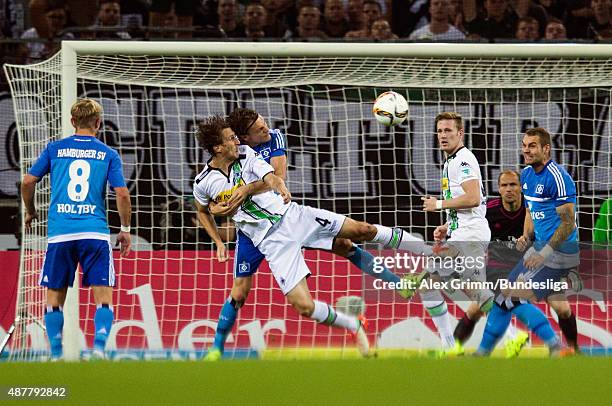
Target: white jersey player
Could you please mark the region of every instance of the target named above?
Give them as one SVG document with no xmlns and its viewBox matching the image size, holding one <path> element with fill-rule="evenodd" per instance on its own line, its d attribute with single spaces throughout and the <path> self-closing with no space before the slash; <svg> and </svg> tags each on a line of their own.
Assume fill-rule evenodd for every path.
<svg viewBox="0 0 612 406">
<path fill-rule="evenodd" d="M 439 200 L 434 197 L 423 197 L 423 211 L 445 210 L 447 215 L 446 223 L 437 227 L 434 232 L 434 240 L 438 243 L 446 242 L 442 249 L 443 256 L 453 258 L 453 267 L 439 265 L 430 267 L 416 279 L 420 282 L 424 277 L 429 276 L 434 280 L 444 279 L 457 275 L 464 280 L 486 282 L 486 252 L 491 233 L 486 218 L 486 199 L 478 161 L 472 152 L 463 145 L 464 134 L 462 117 L 456 112 L 440 113 L 435 120 L 439 146 L 446 156 L 441 184 L 443 199 Z M 453 348 L 460 353 L 464 352 L 459 342 L 456 345 L 445 300 L 439 290 L 421 290 L 420 295 L 424 305 L 430 314 L 441 336 L 443 345 L 447 351 Z M 477 305 L 475 311 L 487 311 L 492 305 L 493 293 L 487 289 L 463 289 Z"/>
<path fill-rule="evenodd" d="M 419 240 L 400 229 L 359 222 L 332 212 L 290 202 L 290 194 L 281 178 L 274 174 L 274 169 L 248 146 L 240 146 L 240 141 L 222 116 L 212 116 L 201 122 L 198 128 L 198 141 L 212 156 L 205 168 L 196 178 L 194 184 L 194 194 L 199 211 L 204 215 L 209 215 L 208 207 L 209 201 L 226 202 L 231 206 L 239 201 L 232 219 L 239 230 L 249 237 L 265 257 L 279 287 L 286 296 L 288 301 L 301 315 L 325 324 L 345 328 L 352 332 L 359 350 L 366 357 L 369 353 L 369 342 L 365 332 L 366 322 L 362 316 L 355 318 L 336 311 L 328 304 L 312 299 L 306 283 L 306 278 L 310 273 L 302 254 L 302 247 L 330 250 L 335 238 L 347 238 L 358 241 L 369 241 L 419 252 L 425 252 L 430 248 Z M 250 193 L 260 179 L 273 190 L 255 195 Z"/>
</svg>

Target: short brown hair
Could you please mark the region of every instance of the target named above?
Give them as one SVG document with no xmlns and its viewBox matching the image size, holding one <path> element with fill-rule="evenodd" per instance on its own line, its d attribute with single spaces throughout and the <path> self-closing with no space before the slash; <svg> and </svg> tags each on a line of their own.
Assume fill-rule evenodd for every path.
<svg viewBox="0 0 612 406">
<path fill-rule="evenodd" d="M 551 145 L 551 136 L 549 132 L 545 129 L 541 127 L 535 127 L 537 128 L 532 128 L 527 130 L 525 133 L 526 136 L 538 136 L 539 142 L 542 147 L 546 145 Z"/>
<path fill-rule="evenodd" d="M 259 114 L 254 110 L 246 108 L 238 108 L 230 113 L 227 119 L 229 125 L 236 134 L 241 140 L 247 135 L 248 131 L 259 117 Z"/>
<path fill-rule="evenodd" d="M 454 112 L 442 112 L 437 115 L 435 119 L 435 125 L 437 130 L 437 125 L 439 121 L 444 120 L 454 120 L 457 128 L 459 130 L 463 129 L 463 120 L 462 116 L 458 113 Z"/>
<path fill-rule="evenodd" d="M 84 98 L 86 99 L 81 99 L 74 103 L 71 108 L 71 115 L 74 120 L 76 128 L 80 128 L 95 129 L 97 120 L 102 116 L 102 107 L 96 100 Z"/>
<path fill-rule="evenodd" d="M 209 117 L 208 117 L 198 123 L 198 128 L 196 134 L 197 139 L 200 146 L 208 151 L 211 155 L 215 156 L 214 147 L 220 145 L 224 142 L 222 135 L 222 130 L 230 127 L 225 117 L 218 115 L 214 115 Z"/>
<path fill-rule="evenodd" d="M 520 184 L 520 175 L 517 170 L 507 169 L 506 170 L 502 170 L 499 174 L 498 179 L 498 185 L 500 184 L 501 178 L 504 175 L 512 175 L 516 176 Z"/>
</svg>

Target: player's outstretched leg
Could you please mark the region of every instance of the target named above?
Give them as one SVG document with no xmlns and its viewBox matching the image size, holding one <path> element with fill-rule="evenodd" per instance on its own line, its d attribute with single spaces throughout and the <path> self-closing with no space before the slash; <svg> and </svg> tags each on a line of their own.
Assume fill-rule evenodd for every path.
<svg viewBox="0 0 612 406">
<path fill-rule="evenodd" d="M 57 360 L 61 359 L 63 353 L 62 338 L 64 320 L 63 309 L 59 306 L 47 306 L 44 317 L 46 330 L 50 346 L 50 360 Z"/>
<path fill-rule="evenodd" d="M 401 277 L 392 272 L 384 266 L 375 264 L 375 258 L 372 254 L 353 243 L 347 239 L 335 239 L 332 251 L 336 254 L 346 258 L 360 269 L 364 273 L 378 279 L 392 283 L 398 287 L 397 293 L 408 300 L 413 294 L 413 292 L 407 293 L 407 290 L 401 288 Z"/>
<path fill-rule="evenodd" d="M 224 351 L 224 346 L 228 336 L 234 326 L 238 311 L 244 304 L 252 286 L 252 276 L 236 278 L 235 277 L 230 295 L 227 299 L 222 308 L 219 317 L 213 344 L 209 349 L 204 359 L 206 361 L 218 361 L 221 357 Z"/>
<path fill-rule="evenodd" d="M 367 322 L 363 316 L 355 317 L 349 316 L 336 310 L 330 305 L 324 302 L 313 300 L 308 289 L 305 279 L 302 279 L 287 295 L 287 299 L 297 312 L 304 317 L 308 317 L 324 325 L 344 328 L 348 330 L 355 341 L 357 347 L 361 354 L 365 357 L 369 356 L 369 343 L 366 332 Z"/>
<path fill-rule="evenodd" d="M 350 218 L 346 218 L 339 233 L 336 238 L 346 238 L 355 241 L 368 241 L 377 243 L 386 248 L 406 250 L 417 254 L 432 255 L 432 248 L 421 239 L 399 228 L 392 228 L 380 225 L 372 225 L 365 222 L 359 222 Z"/>
</svg>

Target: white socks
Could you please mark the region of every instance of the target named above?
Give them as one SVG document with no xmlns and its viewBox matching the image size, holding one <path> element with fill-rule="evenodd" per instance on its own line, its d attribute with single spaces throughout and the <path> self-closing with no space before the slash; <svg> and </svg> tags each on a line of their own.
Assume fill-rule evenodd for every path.
<svg viewBox="0 0 612 406">
<path fill-rule="evenodd" d="M 391 228 L 376 224 L 378 225 L 374 225 L 377 229 L 377 233 L 375 237 L 372 241 L 381 244 L 386 248 L 406 250 L 417 254 L 432 255 L 432 248 L 421 239 L 407 232 L 400 228 Z"/>
<path fill-rule="evenodd" d="M 453 329 L 451 326 L 451 322 L 446 303 L 441 293 L 437 291 L 430 291 L 420 292 L 421 300 L 431 317 L 440 335 L 443 347 L 447 349 L 455 347 L 455 341 L 453 335 Z"/>
<path fill-rule="evenodd" d="M 353 332 L 357 331 L 359 327 L 359 323 L 357 319 L 339 312 L 335 311 L 332 307 L 325 303 L 320 301 L 314 300 L 314 311 L 310 317 L 320 323 L 332 326 L 345 328 Z"/>
</svg>

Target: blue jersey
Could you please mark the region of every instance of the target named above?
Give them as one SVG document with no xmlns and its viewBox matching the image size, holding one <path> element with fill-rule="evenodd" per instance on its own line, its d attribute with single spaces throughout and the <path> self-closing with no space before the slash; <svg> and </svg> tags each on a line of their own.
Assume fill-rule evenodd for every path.
<svg viewBox="0 0 612 406">
<path fill-rule="evenodd" d="M 565 169 L 551 159 L 538 174 L 530 165 L 524 169 L 521 174 L 522 191 L 525 198 L 525 204 L 529 209 L 533 222 L 536 242 L 549 242 L 561 222 L 556 208 L 567 203 L 576 204 L 576 187 L 574 181 Z M 577 241 L 577 232 L 576 227 L 566 241 L 571 242 Z M 536 244 L 536 249 L 541 244 Z"/>
<path fill-rule="evenodd" d="M 270 159 L 273 157 L 286 155 L 286 143 L 285 138 L 282 132 L 278 129 L 270 129 L 269 133 L 271 136 L 271 140 L 253 147 L 253 149 L 263 157 L 266 162 L 270 163 Z"/>
<path fill-rule="evenodd" d="M 121 160 L 117 152 L 92 136 L 73 135 L 73 136 L 48 144 L 28 173 L 39 178 L 50 172 L 51 190 L 51 199 L 48 217 L 48 232 L 49 242 L 57 242 L 70 240 L 108 237 L 109 231 L 106 213 L 105 201 L 107 182 L 113 187 L 125 187 Z"/>
</svg>

